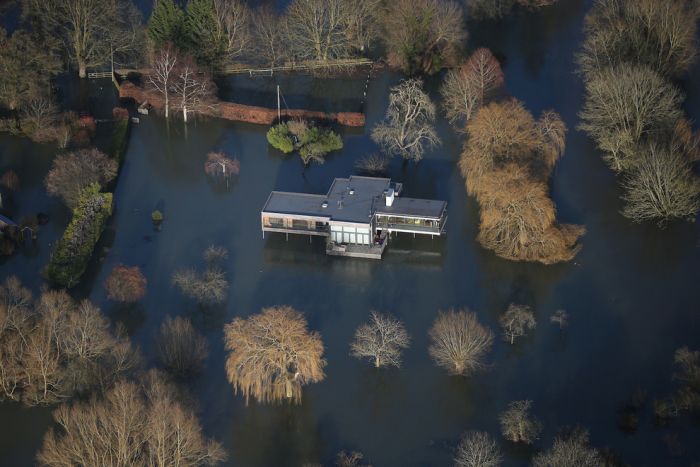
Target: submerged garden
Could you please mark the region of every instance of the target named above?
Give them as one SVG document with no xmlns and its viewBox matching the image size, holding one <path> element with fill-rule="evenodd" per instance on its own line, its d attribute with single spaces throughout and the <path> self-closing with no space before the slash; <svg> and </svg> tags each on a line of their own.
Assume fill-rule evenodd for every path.
<svg viewBox="0 0 700 467">
<path fill-rule="evenodd" d="M 279 4 L 224 0 L 130 2 L 22 0 L 2 7 L 0 100 L 0 415 L 0 458 L 9 465 L 456 465 L 460 466 L 689 465 L 699 461 L 700 355 L 697 278 L 700 274 L 698 139 L 697 5 L 678 0 L 416 1 L 295 0 Z M 324 239 L 260 234 L 260 211 L 271 190 L 325 194 L 334 178 L 354 175 L 384 176 L 401 183 L 407 196 L 448 201 L 447 236 L 431 239 L 396 233 L 381 261 L 325 256 Z M 94 47 L 85 50 L 71 40 L 76 27 L 68 5 L 88 6 L 97 25 L 81 29 Z M 108 69 L 107 78 L 88 75 Z"/>
</svg>

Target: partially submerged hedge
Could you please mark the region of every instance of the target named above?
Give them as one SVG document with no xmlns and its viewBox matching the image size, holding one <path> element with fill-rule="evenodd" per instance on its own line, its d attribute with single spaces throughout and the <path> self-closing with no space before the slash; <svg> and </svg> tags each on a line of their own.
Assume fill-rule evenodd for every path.
<svg viewBox="0 0 700 467">
<path fill-rule="evenodd" d="M 47 270 L 48 279 L 63 287 L 71 287 L 75 286 L 86 269 L 94 248 L 101 235 L 112 212 L 112 193 L 100 193 L 100 188 L 98 184 L 92 184 L 82 190 L 78 203 L 73 212 L 73 217 L 62 237 L 58 242 L 50 261 Z"/>
<path fill-rule="evenodd" d="M 109 148 L 108 154 L 121 165 L 128 145 L 129 125 L 129 120 L 128 119 L 118 119 L 115 121 Z"/>
</svg>

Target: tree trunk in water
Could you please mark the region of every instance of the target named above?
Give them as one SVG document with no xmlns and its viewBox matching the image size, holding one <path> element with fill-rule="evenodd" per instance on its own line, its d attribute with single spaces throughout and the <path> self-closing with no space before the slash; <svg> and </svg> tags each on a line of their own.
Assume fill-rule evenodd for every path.
<svg viewBox="0 0 700 467">
<path fill-rule="evenodd" d="M 187 118 L 187 108 L 185 107 L 183 107 L 183 118 L 185 123 L 187 123 L 188 119 Z"/>
<path fill-rule="evenodd" d="M 79 72 L 79 76 L 81 79 L 87 77 L 86 66 L 86 65 L 84 62 L 80 61 L 78 62 Z"/>
<path fill-rule="evenodd" d="M 168 119 L 169 115 L 169 101 L 167 93 L 165 95 L 165 118 Z"/>
<path fill-rule="evenodd" d="M 291 399 L 293 395 L 292 386 L 292 381 L 288 377 L 285 383 L 285 394 L 288 399 Z"/>
<path fill-rule="evenodd" d="M 375 367 L 378 368 L 380 367 L 380 360 L 379 356 L 376 356 L 375 359 Z"/>
</svg>

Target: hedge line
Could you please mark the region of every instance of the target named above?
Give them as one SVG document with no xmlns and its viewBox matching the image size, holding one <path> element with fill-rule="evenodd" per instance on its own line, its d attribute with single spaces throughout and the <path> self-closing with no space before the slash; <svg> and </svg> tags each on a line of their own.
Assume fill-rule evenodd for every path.
<svg viewBox="0 0 700 467">
<path fill-rule="evenodd" d="M 70 287 L 75 286 L 86 269 L 94 248 L 101 235 L 112 212 L 113 202 L 112 193 L 100 193 L 100 184 L 92 184 L 82 190 L 78 204 L 73 212 L 73 217 L 62 237 L 58 242 L 47 268 L 47 274 L 50 280 L 64 287 Z"/>
</svg>

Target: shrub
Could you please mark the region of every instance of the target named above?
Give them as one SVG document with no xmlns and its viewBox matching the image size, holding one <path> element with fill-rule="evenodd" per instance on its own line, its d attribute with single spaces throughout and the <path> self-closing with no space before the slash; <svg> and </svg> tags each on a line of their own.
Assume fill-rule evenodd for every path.
<svg viewBox="0 0 700 467">
<path fill-rule="evenodd" d="M 44 181 L 49 195 L 61 197 L 69 208 L 74 208 L 77 204 L 81 191 L 86 187 L 94 183 L 104 186 L 115 178 L 118 168 L 117 163 L 96 148 L 92 148 L 63 154 L 54 159 L 53 166 Z"/>
<path fill-rule="evenodd" d="M 109 299 L 126 303 L 133 303 L 139 301 L 146 293 L 147 280 L 137 266 L 130 267 L 122 265 L 117 265 L 111 272 L 104 284 Z"/>
<path fill-rule="evenodd" d="M 294 144 L 292 136 L 286 123 L 281 123 L 272 127 L 267 133 L 267 139 L 270 145 L 286 154 L 292 152 L 294 149 Z"/>
<path fill-rule="evenodd" d="M 50 280 L 64 287 L 72 287 L 77 284 L 86 268 L 95 246 L 112 212 L 112 193 L 99 193 L 99 184 L 94 183 L 82 190 L 73 213 L 73 217 L 62 237 L 59 241 L 48 265 L 47 274 Z"/>
<path fill-rule="evenodd" d="M 164 218 L 164 216 L 162 212 L 158 210 L 154 210 L 151 215 L 151 218 L 153 222 L 158 223 L 162 222 Z"/>
</svg>

